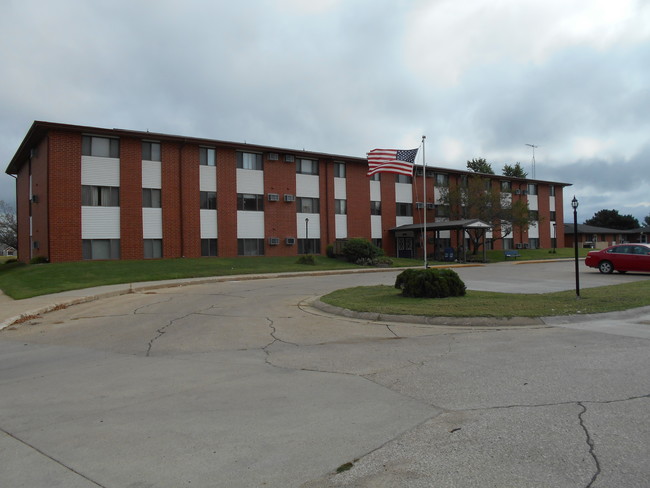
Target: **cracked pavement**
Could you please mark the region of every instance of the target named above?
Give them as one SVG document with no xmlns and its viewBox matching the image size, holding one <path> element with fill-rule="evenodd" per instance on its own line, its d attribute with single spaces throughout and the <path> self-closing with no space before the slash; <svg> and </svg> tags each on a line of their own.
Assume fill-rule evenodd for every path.
<svg viewBox="0 0 650 488">
<path fill-rule="evenodd" d="M 194 285 L 109 298 L 56 311 L 0 333 L 0 487 L 143 487 L 214 486 L 331 488 L 336 487 L 637 487 L 648 486 L 650 431 L 650 340 L 643 329 L 625 328 L 630 316 L 599 318 L 591 330 L 587 318 L 574 328 L 568 322 L 522 327 L 468 327 L 379 322 L 332 315 L 311 307 L 311 299 L 338 288 L 394 281 L 395 271 L 365 275 L 302 277 Z M 566 265 L 569 289 L 572 264 L 539 265 L 531 293 L 540 290 L 546 272 L 555 288 Z M 490 267 L 469 269 L 463 279 L 483 287 Z M 649 318 L 634 318 L 635 328 Z M 488 275 L 498 281 L 501 271 Z M 345 464 L 351 469 L 336 473 Z"/>
</svg>

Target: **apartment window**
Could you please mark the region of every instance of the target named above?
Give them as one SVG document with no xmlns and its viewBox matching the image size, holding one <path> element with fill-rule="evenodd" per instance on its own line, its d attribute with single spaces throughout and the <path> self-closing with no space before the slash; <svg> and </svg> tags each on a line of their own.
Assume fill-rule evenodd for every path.
<svg viewBox="0 0 650 488">
<path fill-rule="evenodd" d="M 484 185 L 484 189 L 487 191 L 490 191 L 492 186 L 492 181 L 489 179 L 487 178 L 483 180 Z"/>
<path fill-rule="evenodd" d="M 161 147 L 160 143 L 155 142 L 143 141 L 142 146 L 142 159 L 149 161 L 161 161 Z"/>
<path fill-rule="evenodd" d="M 335 199 L 335 214 L 344 215 L 348 214 L 347 213 L 346 206 L 346 200 L 342 199 Z"/>
<path fill-rule="evenodd" d="M 370 209 L 371 215 L 381 215 L 381 201 L 371 201 L 370 204 Z"/>
<path fill-rule="evenodd" d="M 380 181 L 381 173 L 374 173 L 370 178 L 371 181 Z"/>
<path fill-rule="evenodd" d="M 162 258 L 162 239 L 143 239 L 144 255 L 144 259 L 155 259 Z"/>
<path fill-rule="evenodd" d="M 539 247 L 539 239 L 537 238 L 529 238 L 529 248 L 532 249 L 538 249 Z"/>
<path fill-rule="evenodd" d="M 217 196 L 216 192 L 204 191 L 200 191 L 200 209 L 210 209 L 217 210 Z"/>
<path fill-rule="evenodd" d="M 237 168 L 241 169 L 256 170 L 263 170 L 263 161 L 262 154 L 253 153 L 237 152 Z"/>
<path fill-rule="evenodd" d="M 82 257 L 86 260 L 97 260 L 120 259 L 120 239 L 84 239 L 82 242 Z"/>
<path fill-rule="evenodd" d="M 512 191 L 512 185 L 510 181 L 501 181 L 501 192 L 506 193 L 511 193 Z"/>
<path fill-rule="evenodd" d="M 435 186 L 440 187 L 448 187 L 449 185 L 449 176 L 446 174 L 435 173 Z"/>
<path fill-rule="evenodd" d="M 459 181 L 459 186 L 462 188 L 467 188 L 468 186 L 468 176 L 466 175 L 461 175 Z"/>
<path fill-rule="evenodd" d="M 318 161 L 307 159 L 296 159 L 296 169 L 298 174 L 317 175 L 319 174 L 319 168 Z"/>
<path fill-rule="evenodd" d="M 538 191 L 537 184 L 528 184 L 527 190 L 529 195 L 537 195 L 538 193 Z"/>
<path fill-rule="evenodd" d="M 143 188 L 142 193 L 142 199 L 143 201 L 142 206 L 146 208 L 161 208 L 161 189 Z"/>
<path fill-rule="evenodd" d="M 82 187 L 82 206 L 105 206 L 116 207 L 120 205 L 119 200 L 119 187 L 98 186 L 84 185 Z"/>
<path fill-rule="evenodd" d="M 243 256 L 260 256 L 264 255 L 264 239 L 238 239 L 238 255 Z"/>
<path fill-rule="evenodd" d="M 87 156 L 119 158 L 119 139 L 90 136 L 82 136 L 82 155 Z"/>
<path fill-rule="evenodd" d="M 298 251 L 297 249 L 298 254 L 320 254 L 320 239 L 298 239 Z"/>
<path fill-rule="evenodd" d="M 398 202 L 397 204 L 396 202 L 396 216 L 413 216 L 413 207 L 411 203 L 402 203 Z"/>
<path fill-rule="evenodd" d="M 200 165 L 207 166 L 216 166 L 216 151 L 214 148 L 200 147 L 199 149 L 200 161 Z"/>
<path fill-rule="evenodd" d="M 297 206 L 297 213 L 319 213 L 320 211 L 319 199 L 315 198 L 301 197 L 296 198 Z"/>
<path fill-rule="evenodd" d="M 335 162 L 334 165 L 334 176 L 340 178 L 345 178 L 346 176 L 346 168 L 345 163 L 339 162 Z"/>
<path fill-rule="evenodd" d="M 551 197 L 554 197 L 555 195 L 555 186 L 553 185 L 549 185 L 549 192 Z"/>
<path fill-rule="evenodd" d="M 550 211 L 550 221 L 556 221 L 556 211 Z"/>
<path fill-rule="evenodd" d="M 237 194 L 237 210 L 246 211 L 264 211 L 264 196 L 255 194 Z"/>
<path fill-rule="evenodd" d="M 217 241 L 216 237 L 211 239 L 201 239 L 201 256 L 206 257 L 215 257 L 218 255 L 217 252 L 218 247 L 217 246 Z"/>
<path fill-rule="evenodd" d="M 536 210 L 529 210 L 529 219 L 533 221 L 535 221 L 539 220 L 539 212 Z"/>
<path fill-rule="evenodd" d="M 450 206 L 448 205 L 436 205 L 435 208 L 435 213 L 436 217 L 441 217 L 448 218 L 450 215 Z"/>
<path fill-rule="evenodd" d="M 371 240 L 372 244 L 379 248 L 382 248 L 382 239 L 380 238 L 374 238 L 372 239 Z"/>
<path fill-rule="evenodd" d="M 405 175 L 401 174 L 396 174 L 396 183 L 400 183 L 411 184 L 412 182 L 412 176 Z"/>
</svg>

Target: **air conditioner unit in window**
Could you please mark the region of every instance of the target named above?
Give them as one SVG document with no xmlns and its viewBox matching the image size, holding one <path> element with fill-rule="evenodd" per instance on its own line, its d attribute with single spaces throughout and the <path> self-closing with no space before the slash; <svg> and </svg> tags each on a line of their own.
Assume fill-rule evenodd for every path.
<svg viewBox="0 0 650 488">
<path fill-rule="evenodd" d="M 279 245 L 280 241 L 281 240 L 277 237 L 271 237 L 268 239 L 269 245 Z"/>
<path fill-rule="evenodd" d="M 435 204 L 433 203 L 428 203 L 426 204 L 427 208 L 428 209 L 432 210 L 435 209 Z"/>
<path fill-rule="evenodd" d="M 516 195 L 520 195 L 521 194 L 521 190 L 520 189 L 516 189 L 515 192 Z"/>
<path fill-rule="evenodd" d="M 276 161 L 279 159 L 279 155 L 276 153 L 268 153 L 268 160 L 272 161 Z"/>
<path fill-rule="evenodd" d="M 415 168 L 415 175 L 418 176 L 422 176 L 423 174 L 423 169 L 421 168 Z"/>
<path fill-rule="evenodd" d="M 527 195 L 528 193 L 528 191 L 527 190 L 523 190 L 522 193 L 523 195 Z"/>
<path fill-rule="evenodd" d="M 295 245 L 296 239 L 293 237 L 287 237 L 285 241 L 286 245 Z"/>
<path fill-rule="evenodd" d="M 423 209 L 425 205 L 423 202 L 416 202 L 416 208 L 419 209 Z"/>
<path fill-rule="evenodd" d="M 295 161 L 294 156 L 289 154 L 285 154 L 284 158 L 285 162 L 293 162 Z"/>
<path fill-rule="evenodd" d="M 36 195 L 32 195 L 31 199 L 32 203 L 38 203 L 39 201 L 38 196 Z"/>
<path fill-rule="evenodd" d="M 517 249 L 521 249 L 522 247 L 522 243 L 517 243 L 516 246 Z"/>
<path fill-rule="evenodd" d="M 291 202 L 295 201 L 295 195 L 291 194 L 284 194 L 284 201 L 287 202 Z"/>
<path fill-rule="evenodd" d="M 523 243 L 523 247 L 524 249 L 528 249 L 529 247 L 529 243 Z"/>
<path fill-rule="evenodd" d="M 273 193 L 269 193 L 268 196 L 268 200 L 271 201 L 279 201 L 279 194 Z"/>
</svg>

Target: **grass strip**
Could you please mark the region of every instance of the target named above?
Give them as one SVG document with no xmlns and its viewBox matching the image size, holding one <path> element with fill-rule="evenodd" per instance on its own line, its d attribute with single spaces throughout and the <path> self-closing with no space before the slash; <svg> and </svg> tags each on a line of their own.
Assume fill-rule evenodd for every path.
<svg viewBox="0 0 650 488">
<path fill-rule="evenodd" d="M 514 294 L 468 290 L 466 296 L 440 299 L 414 298 L 403 297 L 398 289 L 386 285 L 357 287 L 335 291 L 321 298 L 323 302 L 353 311 L 400 315 L 414 315 L 448 317 L 497 317 L 501 318 L 522 317 L 534 317 L 599 313 L 624 310 L 650 305 L 650 280 L 631 283 L 585 289 L 581 289 L 581 299 L 576 299 L 575 290 L 540 294 Z"/>
</svg>

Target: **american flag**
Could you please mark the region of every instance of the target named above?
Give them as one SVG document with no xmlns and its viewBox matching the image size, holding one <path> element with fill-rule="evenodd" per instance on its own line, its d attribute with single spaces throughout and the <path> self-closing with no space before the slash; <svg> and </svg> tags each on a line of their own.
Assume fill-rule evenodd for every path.
<svg viewBox="0 0 650 488">
<path fill-rule="evenodd" d="M 385 172 L 394 173 L 412 176 L 414 163 L 418 149 L 403 150 L 391 149 L 373 149 L 367 154 L 368 162 L 368 169 L 367 176 L 371 176 L 376 173 L 381 172 Z"/>
</svg>

